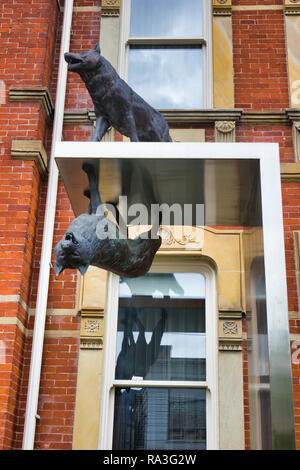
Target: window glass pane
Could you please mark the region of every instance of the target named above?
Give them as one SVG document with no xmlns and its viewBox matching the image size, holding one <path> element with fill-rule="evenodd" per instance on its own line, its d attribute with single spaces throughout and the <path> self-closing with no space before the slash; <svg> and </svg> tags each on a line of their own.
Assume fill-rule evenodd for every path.
<svg viewBox="0 0 300 470">
<path fill-rule="evenodd" d="M 202 389 L 134 388 L 128 389 L 118 388 L 115 393 L 114 433 L 113 444 L 113 449 L 124 450 L 148 450 L 152 449 L 169 450 L 201 450 L 206 448 L 206 391 Z"/>
<path fill-rule="evenodd" d="M 130 37 L 136 37 L 202 37 L 202 0 L 131 0 L 131 18 Z"/>
<path fill-rule="evenodd" d="M 190 109 L 203 107 L 203 88 L 202 65 L 202 48 L 198 46 L 131 46 L 129 54 L 128 82 L 131 87 L 150 104 L 155 108 L 176 109 L 174 108 Z"/>
<path fill-rule="evenodd" d="M 150 273 L 143 277 L 134 279 L 120 279 L 120 291 L 118 319 L 116 362 L 115 378 L 119 380 L 132 380 L 136 378 L 148 380 L 176 380 L 197 381 L 206 379 L 206 345 L 205 322 L 205 277 L 199 273 L 162 273 L 156 274 Z"/>
</svg>

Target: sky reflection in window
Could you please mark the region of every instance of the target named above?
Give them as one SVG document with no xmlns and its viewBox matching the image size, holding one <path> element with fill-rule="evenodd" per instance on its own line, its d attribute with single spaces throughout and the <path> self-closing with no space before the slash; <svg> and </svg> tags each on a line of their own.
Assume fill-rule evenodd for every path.
<svg viewBox="0 0 300 470">
<path fill-rule="evenodd" d="M 202 8 L 202 0 L 131 0 L 131 22 L 130 37 L 164 37 L 172 38 L 176 37 L 180 38 L 193 37 L 202 37 L 202 23 L 203 19 Z"/>
<path fill-rule="evenodd" d="M 203 102 L 202 51 L 201 47 L 183 46 L 131 46 L 129 56 L 129 69 L 128 82 L 131 87 L 151 105 L 155 108 L 166 109 L 188 109 L 203 108 Z"/>
</svg>

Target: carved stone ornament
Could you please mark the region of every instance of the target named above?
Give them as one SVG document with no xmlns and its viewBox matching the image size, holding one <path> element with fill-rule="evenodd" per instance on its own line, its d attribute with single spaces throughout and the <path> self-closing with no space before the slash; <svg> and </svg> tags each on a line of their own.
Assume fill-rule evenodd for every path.
<svg viewBox="0 0 300 470">
<path fill-rule="evenodd" d="M 119 16 L 120 14 L 120 0 L 102 0 L 101 5 L 101 10 L 102 16 Z"/>
<path fill-rule="evenodd" d="M 235 121 L 216 121 L 215 124 L 215 141 L 218 142 L 234 142 L 235 140 L 235 130 L 236 126 Z"/>
<path fill-rule="evenodd" d="M 97 334 L 100 330 L 101 323 L 100 319 L 86 319 L 85 323 L 84 328 L 85 333 L 90 333 Z"/>
<path fill-rule="evenodd" d="M 95 314 L 91 316 L 87 316 L 86 314 L 82 314 L 81 322 L 80 341 L 80 349 L 103 349 L 104 319 L 103 314 L 97 315 Z"/>
<path fill-rule="evenodd" d="M 187 227 L 165 226 L 161 226 L 158 233 L 162 240 L 160 251 L 184 251 L 194 250 L 201 251 L 203 247 L 204 237 L 204 229 L 200 227 Z M 129 233 L 130 237 L 137 236 L 142 233 L 149 229 L 149 227 L 143 226 L 129 227 Z"/>
<path fill-rule="evenodd" d="M 233 121 L 217 121 L 216 124 L 216 128 L 219 132 L 226 133 L 232 132 L 235 128 L 235 122 Z"/>
<path fill-rule="evenodd" d="M 236 321 L 224 321 L 223 324 L 223 333 L 226 335 L 236 335 L 238 332 L 238 326 Z"/>
<path fill-rule="evenodd" d="M 286 15 L 300 15 L 300 0 L 285 0 L 285 11 Z"/>
<path fill-rule="evenodd" d="M 232 10 L 232 0 L 213 0 L 213 14 L 216 16 L 231 16 Z"/>
<path fill-rule="evenodd" d="M 219 350 L 224 351 L 242 351 L 242 342 L 243 338 L 242 329 L 242 322 L 241 315 L 233 312 L 219 313 Z"/>
</svg>

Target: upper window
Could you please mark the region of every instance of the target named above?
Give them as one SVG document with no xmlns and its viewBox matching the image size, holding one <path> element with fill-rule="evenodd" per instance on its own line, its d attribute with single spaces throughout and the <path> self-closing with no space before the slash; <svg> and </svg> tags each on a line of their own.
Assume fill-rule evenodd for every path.
<svg viewBox="0 0 300 470">
<path fill-rule="evenodd" d="M 208 85 L 211 81 L 209 76 L 211 72 L 209 48 L 210 42 L 210 23 L 207 19 L 209 15 L 210 3 L 201 0 L 132 0 L 125 0 L 123 6 L 123 35 L 126 46 L 126 59 L 123 64 L 129 85 L 149 103 L 157 109 L 188 109 L 203 108 L 211 106 L 211 99 Z"/>
</svg>

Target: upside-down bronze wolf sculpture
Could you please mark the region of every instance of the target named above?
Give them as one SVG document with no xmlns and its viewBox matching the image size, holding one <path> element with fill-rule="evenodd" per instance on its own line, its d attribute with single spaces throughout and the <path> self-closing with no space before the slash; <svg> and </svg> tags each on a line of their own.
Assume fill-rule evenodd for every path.
<svg viewBox="0 0 300 470">
<path fill-rule="evenodd" d="M 72 221 L 62 240 L 55 246 L 55 270 L 57 277 L 65 268 L 78 269 L 83 275 L 91 264 L 124 277 L 137 277 L 145 274 L 151 266 L 154 257 L 161 244 L 161 236 L 154 238 L 158 231 L 161 217 L 158 213 L 155 222 L 150 230 L 133 239 L 128 238 L 122 234 L 118 225 L 108 218 L 100 197 L 98 186 L 98 177 L 96 168 L 91 163 L 84 163 L 83 170 L 87 173 L 90 187 L 89 193 L 90 199 L 90 205 L 86 214 L 82 214 Z"/>
</svg>

